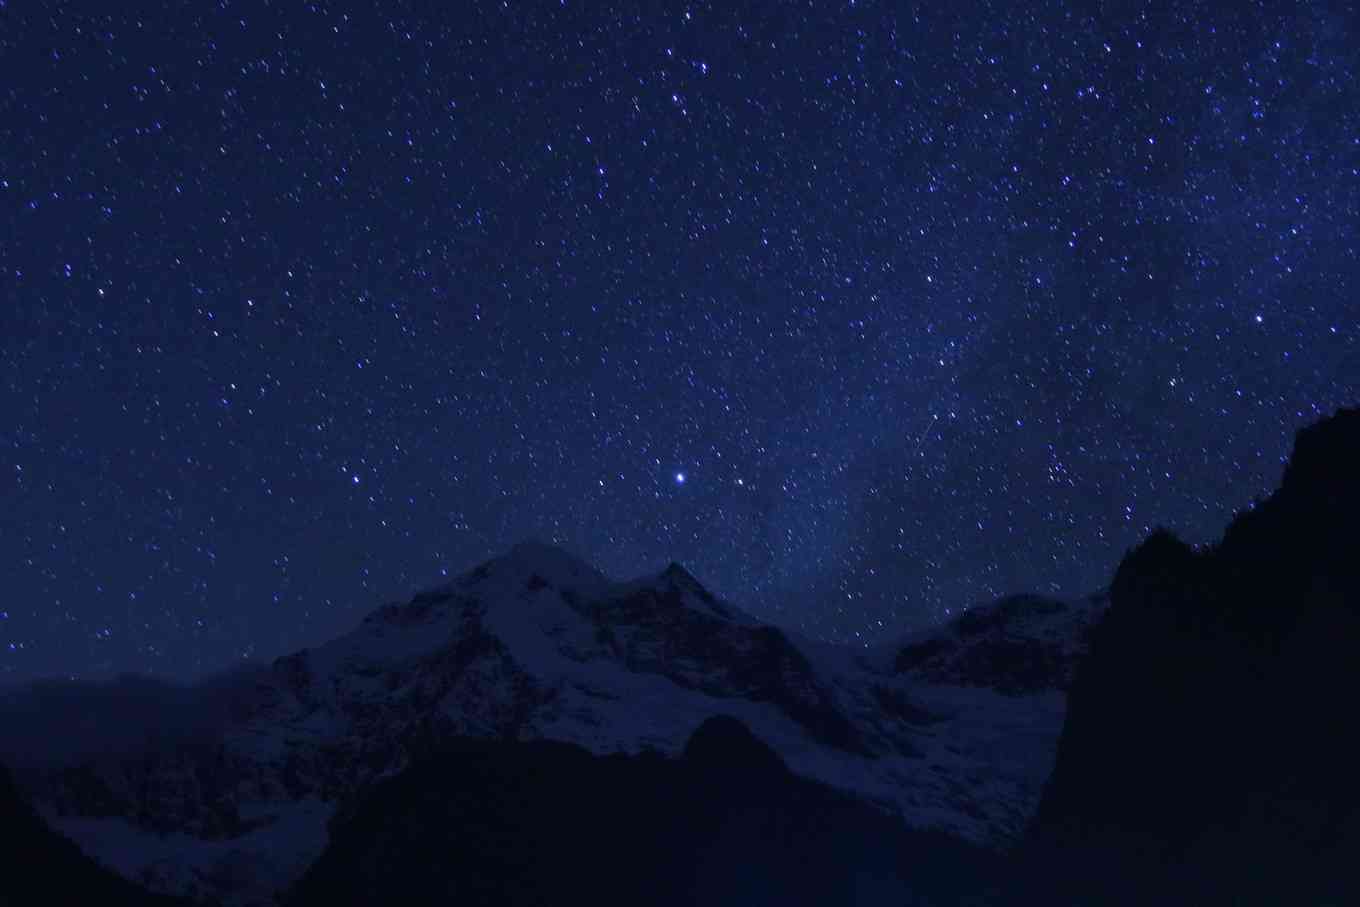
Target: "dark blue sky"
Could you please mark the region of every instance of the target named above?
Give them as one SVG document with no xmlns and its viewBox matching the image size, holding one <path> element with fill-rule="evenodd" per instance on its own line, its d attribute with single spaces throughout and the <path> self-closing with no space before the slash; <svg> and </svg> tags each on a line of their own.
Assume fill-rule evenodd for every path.
<svg viewBox="0 0 1360 907">
<path fill-rule="evenodd" d="M 1095 4 L 697 3 L 642 13 L 634 3 L 0 2 L 0 677 L 150 671 L 181 677 L 321 641 L 367 612 L 532 536 L 558 541 L 620 578 L 680 560 L 713 589 L 761 616 L 824 638 L 883 640 L 1009 590 L 1082 594 L 1103 587 L 1122 552 L 1159 522 L 1202 541 L 1277 481 L 1294 429 L 1360 397 L 1357 231 L 1360 206 L 1360 38 L 1355 17 L 1324 4 Z"/>
</svg>

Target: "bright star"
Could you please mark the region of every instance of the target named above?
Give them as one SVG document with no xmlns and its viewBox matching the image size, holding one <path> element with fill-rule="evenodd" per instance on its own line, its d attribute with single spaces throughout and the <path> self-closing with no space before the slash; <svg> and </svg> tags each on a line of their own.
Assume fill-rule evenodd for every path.
<svg viewBox="0 0 1360 907">
<path fill-rule="evenodd" d="M 678 484 L 684 484 L 686 480 L 686 476 L 684 472 L 677 472 L 675 475 L 675 482 Z"/>
</svg>

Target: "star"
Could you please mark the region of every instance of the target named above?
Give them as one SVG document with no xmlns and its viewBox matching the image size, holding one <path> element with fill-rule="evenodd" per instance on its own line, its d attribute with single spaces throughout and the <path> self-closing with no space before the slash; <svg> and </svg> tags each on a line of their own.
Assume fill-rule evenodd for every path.
<svg viewBox="0 0 1360 907">
<path fill-rule="evenodd" d="M 393 51 L 387 21 L 351 0 L 327 4 L 357 28 L 319 29 L 308 4 L 279 4 L 244 45 L 238 19 L 192 20 L 197 42 L 142 43 L 148 25 L 119 5 L 73 0 L 101 18 L 99 42 L 79 15 L 8 21 L 0 46 L 39 46 L 61 64 L 28 67 L 5 88 L 46 147 L 0 185 L 22 223 L 0 243 L 0 277 L 22 301 L 0 338 L 1 547 L 0 586 L 29 605 L 0 620 L 0 681 L 111 670 L 193 677 L 252 653 L 273 657 L 349 630 L 376 590 L 395 596 L 474 566 L 527 537 L 553 536 L 607 574 L 627 577 L 675 559 L 751 613 L 824 639 L 884 638 L 922 627 L 1000 590 L 1097 590 L 1152 521 L 1211 542 L 1230 513 L 1271 490 L 1294 430 L 1360 395 L 1353 299 L 1360 269 L 1349 243 L 1360 187 L 1326 112 L 1360 105 L 1360 87 L 1342 80 L 1324 92 L 1266 92 L 1254 83 L 1288 85 L 1355 68 L 1353 27 L 1321 3 L 1272 26 L 1188 10 L 1187 27 L 1128 71 L 1057 9 L 923 18 L 909 48 L 889 17 L 864 16 L 847 42 L 843 4 L 798 4 L 778 53 L 731 54 L 722 22 L 582 7 L 570 28 L 544 5 L 486 30 L 455 62 Z M 463 34 L 482 19 L 457 4 L 424 4 L 400 34 Z M 521 67 L 520 23 L 536 35 L 534 54 L 588 75 L 589 89 Z M 951 54 L 1021 28 L 1036 41 L 1033 55 Z M 199 42 L 220 48 L 209 79 L 172 77 L 201 70 Z M 1112 12 L 1106 33 L 1133 36 L 1146 24 Z M 286 577 L 271 565 L 283 540 L 295 549 Z M 599 47 L 619 48 L 618 64 L 600 68 Z M 815 86 L 781 73 L 826 73 Z M 341 55 L 363 84 L 339 77 Z"/>
</svg>

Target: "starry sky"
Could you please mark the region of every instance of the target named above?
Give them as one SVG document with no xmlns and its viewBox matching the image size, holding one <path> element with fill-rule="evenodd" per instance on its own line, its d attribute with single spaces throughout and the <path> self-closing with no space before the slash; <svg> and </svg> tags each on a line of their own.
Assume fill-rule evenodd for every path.
<svg viewBox="0 0 1360 907">
<path fill-rule="evenodd" d="M 141 3 L 0 1 L 0 678 L 144 671 L 178 679 L 316 644 L 351 627 L 369 610 L 451 576 L 529 536 L 560 543 L 621 579 L 680 561 L 718 593 L 761 617 L 822 639 L 881 642 L 1008 591 L 1082 595 L 1104 588 L 1121 554 L 1157 523 L 1202 542 L 1277 482 L 1295 429 L 1360 398 L 1360 35 L 1355 13 L 1332 3 L 887 3 L 308 2 L 300 0 Z"/>
</svg>

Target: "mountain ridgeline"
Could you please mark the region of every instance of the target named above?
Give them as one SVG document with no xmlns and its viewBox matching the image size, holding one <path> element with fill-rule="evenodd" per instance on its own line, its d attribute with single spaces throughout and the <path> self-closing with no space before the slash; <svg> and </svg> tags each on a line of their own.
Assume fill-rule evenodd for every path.
<svg viewBox="0 0 1360 907">
<path fill-rule="evenodd" d="M 681 567 L 618 584 L 558 548 L 530 542 L 412 600 L 380 607 L 342 638 L 191 690 L 126 679 L 109 686 L 47 685 L 0 699 L 0 750 L 15 776 L 0 772 L 0 829 L 23 846 L 0 853 L 0 905 L 78 903 L 312 907 L 371 903 L 505 905 L 556 903 L 964 905 L 1360 903 L 1352 861 L 1360 849 L 1360 744 L 1352 706 L 1360 687 L 1360 410 L 1345 410 L 1300 432 L 1278 491 L 1234 519 L 1219 543 L 1195 549 L 1160 529 L 1123 558 L 1107 593 L 1074 602 L 1014 595 L 896 644 L 866 651 L 817 643 L 762 623 L 710 594 Z"/>
</svg>

